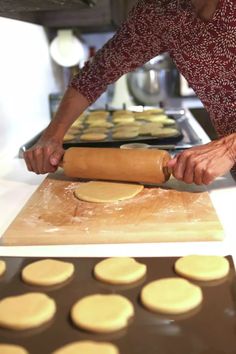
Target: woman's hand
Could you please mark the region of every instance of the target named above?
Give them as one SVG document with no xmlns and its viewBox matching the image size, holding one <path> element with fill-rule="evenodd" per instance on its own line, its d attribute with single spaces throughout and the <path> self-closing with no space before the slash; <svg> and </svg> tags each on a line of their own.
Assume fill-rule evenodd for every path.
<svg viewBox="0 0 236 354">
<path fill-rule="evenodd" d="M 35 145 L 26 151 L 24 153 L 24 157 L 28 170 L 36 173 L 37 174 L 43 174 L 56 171 L 59 163 L 64 153 L 63 147 L 62 146 L 62 142 L 53 138 L 49 138 L 41 137 Z"/>
<path fill-rule="evenodd" d="M 179 154 L 173 159 L 169 161 L 168 166 L 171 170 L 173 175 L 176 179 L 181 180 L 189 184 L 194 183 L 198 185 L 204 184 L 207 185 L 211 183 L 214 179 L 227 173 L 233 167 L 236 162 L 236 132 L 228 136 L 201 146 L 194 147 Z"/>
</svg>

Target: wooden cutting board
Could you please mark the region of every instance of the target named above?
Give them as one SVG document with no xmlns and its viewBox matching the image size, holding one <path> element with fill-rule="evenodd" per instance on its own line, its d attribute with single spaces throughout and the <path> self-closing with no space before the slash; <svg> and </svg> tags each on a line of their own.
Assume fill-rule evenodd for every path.
<svg viewBox="0 0 236 354">
<path fill-rule="evenodd" d="M 73 192 L 81 181 L 69 179 L 60 173 L 49 175 L 43 182 L 29 200 L 5 233 L 1 241 L 3 245 L 29 245 L 72 244 L 121 243 L 163 242 L 180 241 L 215 241 L 223 239 L 223 230 L 207 192 L 197 191 L 191 192 L 183 190 L 189 187 L 174 180 L 162 187 L 145 187 L 141 193 L 132 199 L 120 202 L 103 204 L 91 203 L 80 201 L 75 198 Z"/>
</svg>

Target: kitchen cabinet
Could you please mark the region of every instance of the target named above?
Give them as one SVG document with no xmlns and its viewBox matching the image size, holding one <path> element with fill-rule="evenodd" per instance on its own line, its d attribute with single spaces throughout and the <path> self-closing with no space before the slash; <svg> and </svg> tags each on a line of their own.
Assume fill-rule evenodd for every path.
<svg viewBox="0 0 236 354">
<path fill-rule="evenodd" d="M 111 31 L 118 27 L 127 16 L 129 10 L 137 0 L 72 0 L 49 0 L 41 2 L 34 0 L 10 0 L 12 1 L 4 0 L 1 1 L 0 16 L 29 22 L 41 25 L 48 28 L 77 27 L 81 32 L 86 33 Z"/>
</svg>

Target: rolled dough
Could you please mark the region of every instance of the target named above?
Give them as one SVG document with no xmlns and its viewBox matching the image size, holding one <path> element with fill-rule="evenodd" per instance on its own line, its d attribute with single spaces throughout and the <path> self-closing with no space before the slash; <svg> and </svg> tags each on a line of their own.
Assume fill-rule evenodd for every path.
<svg viewBox="0 0 236 354">
<path fill-rule="evenodd" d="M 1 276 L 5 273 L 6 269 L 6 265 L 5 261 L 1 260 L 0 261 L 0 276 Z"/>
<path fill-rule="evenodd" d="M 107 135 L 103 133 L 85 133 L 80 136 L 80 140 L 83 141 L 100 141 L 106 139 Z"/>
<path fill-rule="evenodd" d="M 216 280 L 225 277 L 229 272 L 230 267 L 227 259 L 223 257 L 219 256 L 199 255 L 190 255 L 178 259 L 175 264 L 175 271 L 179 274 L 188 278 L 205 281 Z"/>
<path fill-rule="evenodd" d="M 184 279 L 178 278 L 166 278 L 151 282 L 144 287 L 141 292 L 141 300 L 144 306 L 148 309 L 152 311 L 157 312 L 168 314 L 182 314 L 191 310 L 197 307 L 202 301 L 202 292 L 200 287 L 192 284 L 188 281 Z"/>
<path fill-rule="evenodd" d="M 97 279 L 108 283 L 115 284 L 129 284 L 137 281 L 143 277 L 146 273 L 147 269 L 146 265 L 137 262 L 134 258 L 124 257 L 117 257 L 113 258 L 110 258 L 103 260 L 97 264 L 94 269 L 94 274 Z"/>
<path fill-rule="evenodd" d="M 22 295 L 9 297 L 5 298 L 0 301 L 0 327 L 2 327 L 17 330 L 23 330 L 32 328 L 37 327 L 47 322 L 52 319 L 56 311 L 56 306 L 55 301 L 46 295 L 41 293 L 32 293 L 34 292 Z"/>
<path fill-rule="evenodd" d="M 53 352 L 52 354 L 80 354 L 78 353 L 85 354 L 119 354 L 119 351 L 117 347 L 110 343 L 89 341 L 83 340 L 85 341 L 80 341 L 69 344 Z"/>
<path fill-rule="evenodd" d="M 136 184 L 120 183 L 108 182 L 90 181 L 92 182 L 83 183 L 76 189 L 74 193 L 77 198 L 84 201 L 93 202 L 103 203 L 112 202 L 116 202 L 122 200 L 129 199 L 135 196 L 144 189 L 143 185 Z"/>
<path fill-rule="evenodd" d="M 134 315 L 134 309 L 132 304 L 129 300 L 124 297 L 120 295 L 115 295 L 111 294 L 107 295 L 96 294 L 94 295 L 86 296 L 73 305 L 71 312 L 71 317 L 75 325 L 79 327 L 92 332 L 101 333 L 107 333 L 116 331 L 126 327 L 130 318 Z"/>
<path fill-rule="evenodd" d="M 0 344 L 0 353 L 3 354 L 29 354 L 27 350 L 20 346 L 11 344 Z"/>
<path fill-rule="evenodd" d="M 74 271 L 74 266 L 72 263 L 51 259 L 43 259 L 45 260 L 40 260 L 30 264 L 25 267 L 22 271 L 22 279 L 27 283 L 35 285 L 44 286 L 48 286 L 62 283 L 68 279 L 73 275 Z"/>
</svg>

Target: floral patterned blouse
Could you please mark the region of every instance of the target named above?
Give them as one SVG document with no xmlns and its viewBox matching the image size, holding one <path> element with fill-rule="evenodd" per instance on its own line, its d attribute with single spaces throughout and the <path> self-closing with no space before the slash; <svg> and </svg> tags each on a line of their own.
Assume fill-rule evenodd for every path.
<svg viewBox="0 0 236 354">
<path fill-rule="evenodd" d="M 187 80 L 205 106 L 220 137 L 236 131 L 236 0 L 219 0 L 215 13 L 209 21 L 204 21 L 196 15 L 190 0 L 139 0 L 130 13 L 127 19 L 116 33 L 95 56 L 92 61 L 88 62 L 78 75 L 72 79 L 70 86 L 74 87 L 92 103 L 106 90 L 107 85 L 115 81 L 123 74 L 133 70 L 161 53 L 168 52 L 179 70 Z"/>
</svg>

